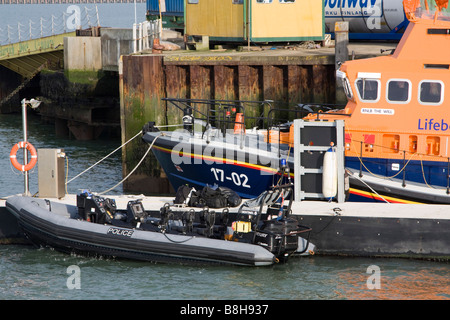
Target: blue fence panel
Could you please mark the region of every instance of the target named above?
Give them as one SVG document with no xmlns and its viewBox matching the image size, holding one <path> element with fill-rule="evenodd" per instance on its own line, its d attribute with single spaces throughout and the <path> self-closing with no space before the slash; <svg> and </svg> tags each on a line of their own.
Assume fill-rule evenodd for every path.
<svg viewBox="0 0 450 320">
<path fill-rule="evenodd" d="M 166 12 L 162 14 L 164 15 L 168 15 L 183 16 L 184 14 L 184 0 L 165 0 L 166 10 Z M 147 11 L 151 14 L 159 14 L 159 1 L 157 0 L 147 0 Z"/>
</svg>

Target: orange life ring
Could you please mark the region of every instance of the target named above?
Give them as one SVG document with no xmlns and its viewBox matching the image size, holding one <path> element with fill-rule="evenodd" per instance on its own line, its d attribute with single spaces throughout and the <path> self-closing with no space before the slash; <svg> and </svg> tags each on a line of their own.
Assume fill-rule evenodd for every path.
<svg viewBox="0 0 450 320">
<path fill-rule="evenodd" d="M 13 146 L 10 153 L 10 160 L 12 164 L 17 170 L 25 172 L 30 170 L 36 165 L 37 161 L 37 154 L 36 150 L 32 144 L 28 142 L 21 141 Z M 30 152 L 31 156 L 31 160 L 27 165 L 23 165 L 18 162 L 16 157 L 17 151 L 21 148 L 25 148 Z"/>
</svg>

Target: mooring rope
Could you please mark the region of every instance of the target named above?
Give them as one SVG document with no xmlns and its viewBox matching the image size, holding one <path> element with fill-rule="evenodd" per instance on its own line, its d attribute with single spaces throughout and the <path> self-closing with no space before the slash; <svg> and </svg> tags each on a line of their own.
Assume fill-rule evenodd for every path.
<svg viewBox="0 0 450 320">
<path fill-rule="evenodd" d="M 137 134 L 120 146 L 106 156 L 100 160 L 74 177 L 73 178 L 66 182 L 66 185 L 74 180 L 100 163 L 119 150 L 142 133 L 142 131 L 139 131 Z"/>
<path fill-rule="evenodd" d="M 145 158 L 150 151 L 156 141 L 161 134 L 157 136 L 156 136 L 144 155 L 132 171 L 124 178 L 118 183 L 112 187 L 102 192 L 98 193 L 100 195 L 104 194 L 114 189 L 125 181 L 130 176 L 134 173 L 134 171 L 138 168 Z"/>
<path fill-rule="evenodd" d="M 368 184 L 363 180 L 356 175 L 352 175 L 353 177 L 357 179 L 368 187 L 370 190 L 384 201 L 387 203 L 391 203 L 388 201 L 382 196 L 377 192 Z"/>
</svg>

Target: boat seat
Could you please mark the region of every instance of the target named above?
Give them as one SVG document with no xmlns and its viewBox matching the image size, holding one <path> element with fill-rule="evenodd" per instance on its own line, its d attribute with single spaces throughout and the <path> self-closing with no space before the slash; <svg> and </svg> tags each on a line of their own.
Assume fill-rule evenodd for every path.
<svg viewBox="0 0 450 320">
<path fill-rule="evenodd" d="M 272 190 L 267 190 L 262 193 L 257 197 L 246 201 L 239 207 L 238 214 L 248 214 L 255 215 L 261 212 L 264 205 L 269 207 L 277 203 L 280 199 L 289 197 L 292 191 L 292 185 L 287 185 L 284 187 L 276 187 Z"/>
</svg>

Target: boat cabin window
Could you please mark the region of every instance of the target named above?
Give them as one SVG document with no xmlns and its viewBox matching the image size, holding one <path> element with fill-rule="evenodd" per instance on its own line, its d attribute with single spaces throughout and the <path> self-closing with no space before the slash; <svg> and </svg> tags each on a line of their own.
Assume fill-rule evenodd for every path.
<svg viewBox="0 0 450 320">
<path fill-rule="evenodd" d="M 243 4 L 243 0 L 232 0 L 232 4 Z"/>
<path fill-rule="evenodd" d="M 295 2 L 295 0 L 279 0 L 280 3 L 291 3 Z"/>
<path fill-rule="evenodd" d="M 438 105 L 442 103 L 443 101 L 444 84 L 440 81 L 425 80 L 420 82 L 419 87 L 419 102 L 422 104 L 427 104 Z"/>
<path fill-rule="evenodd" d="M 365 102 L 377 102 L 379 99 L 380 85 L 380 81 L 375 79 L 361 79 L 361 78 L 356 80 L 356 84 L 358 95 L 360 99 L 361 100 Z"/>
<path fill-rule="evenodd" d="M 394 80 L 389 80 L 387 84 L 387 101 L 391 103 L 407 103 L 410 101 L 411 93 L 411 84 L 409 80 L 393 79 Z"/>
<path fill-rule="evenodd" d="M 257 3 L 270 3 L 273 1 L 271 0 L 256 0 Z"/>
<path fill-rule="evenodd" d="M 188 0 L 188 3 L 191 4 L 198 4 L 199 0 Z"/>
<path fill-rule="evenodd" d="M 449 70 L 450 69 L 450 65 L 448 64 L 424 64 L 424 68 L 427 69 L 436 69 L 447 70 L 445 69 Z"/>
</svg>

